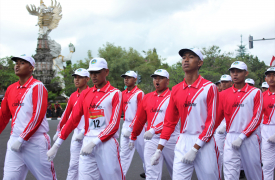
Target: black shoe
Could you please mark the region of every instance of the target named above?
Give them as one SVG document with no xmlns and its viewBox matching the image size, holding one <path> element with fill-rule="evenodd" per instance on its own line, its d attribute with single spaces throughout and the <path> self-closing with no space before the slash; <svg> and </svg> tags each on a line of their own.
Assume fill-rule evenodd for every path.
<svg viewBox="0 0 275 180">
<path fill-rule="evenodd" d="M 140 176 L 141 177 L 145 179 L 146 177 L 145 173 L 141 173 Z"/>
<path fill-rule="evenodd" d="M 245 178 L 245 174 L 244 170 L 241 170 L 240 173 L 239 179 L 241 179 Z"/>
</svg>

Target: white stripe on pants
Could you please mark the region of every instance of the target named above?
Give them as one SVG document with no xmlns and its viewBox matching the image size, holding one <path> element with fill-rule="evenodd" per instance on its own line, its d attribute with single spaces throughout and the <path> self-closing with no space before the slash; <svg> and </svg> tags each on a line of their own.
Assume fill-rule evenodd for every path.
<svg viewBox="0 0 275 180">
<path fill-rule="evenodd" d="M 270 143 L 267 141 L 269 137 L 275 134 L 275 125 L 267 125 L 263 124 L 262 127 L 262 158 L 263 168 L 264 179 L 267 180 L 273 180 L 274 178 L 275 159 L 275 144 Z"/>
<path fill-rule="evenodd" d="M 186 134 L 182 134 L 181 133 L 175 149 L 175 155 L 173 169 L 173 179 L 176 180 L 186 179 L 191 180 L 191 179 L 194 169 L 199 180 L 219 180 L 220 178 L 219 167 L 218 163 L 219 159 L 219 154 L 217 146 L 216 148 L 214 137 L 201 148 L 199 150 L 193 163 L 191 164 L 186 164 L 181 162 L 182 159 L 187 152 L 189 152 L 196 142 L 198 138 L 199 135 L 192 135 Z"/>
<path fill-rule="evenodd" d="M 11 136 L 7 144 L 7 150 L 5 160 L 4 171 L 4 175 L 3 179 L 6 180 L 16 179 L 17 180 L 21 180 L 25 179 L 27 174 L 29 170 L 37 180 L 51 180 L 56 179 L 56 176 L 53 165 L 53 162 L 48 162 L 46 153 L 50 147 L 50 139 L 49 135 L 45 133 L 46 134 L 36 135 L 35 137 L 31 137 L 28 141 L 24 141 L 21 147 L 19 152 L 15 152 L 10 149 L 13 143 L 17 141 L 18 137 L 16 136 Z"/>
<path fill-rule="evenodd" d="M 79 158 L 82 145 L 83 140 L 82 142 L 75 141 L 75 137 L 81 132 L 81 130 L 76 128 L 74 131 L 74 133 L 71 140 L 70 151 L 70 159 L 68 171 L 67 178 L 67 180 L 77 180 L 79 179 L 78 175 L 79 163 Z"/>
<path fill-rule="evenodd" d="M 94 148 L 91 154 L 87 156 L 83 156 L 81 155 L 79 159 L 79 179 L 84 180 L 100 180 L 98 179 L 108 180 L 112 179 L 113 180 L 123 180 L 125 179 L 120 162 L 119 149 L 119 145 L 116 139 L 111 137 L 108 141 L 97 144 Z M 93 137 L 85 136 L 83 140 L 83 147 L 89 143 L 95 138 Z"/>
<path fill-rule="evenodd" d="M 233 149 L 232 146 L 232 142 L 239 138 L 239 134 L 237 133 L 227 133 L 226 140 L 225 139 L 224 153 L 225 155 L 223 160 L 224 176 L 225 180 L 234 180 L 239 179 L 241 162 L 242 163 L 245 173 L 247 179 L 252 180 L 258 180 L 262 179 L 261 159 L 260 150 L 260 146 L 258 136 L 254 133 L 249 137 L 244 140 L 243 141 L 241 147 L 237 150 Z"/>
<path fill-rule="evenodd" d="M 132 161 L 132 160 L 135 150 L 136 149 L 144 165 L 144 138 L 143 136 L 145 131 L 145 128 L 142 130 L 140 135 L 138 136 L 136 141 L 134 141 L 134 149 L 132 150 L 130 150 L 128 144 L 129 146 L 130 139 L 125 137 L 124 137 L 122 133 L 124 128 L 126 129 L 129 127 L 124 125 L 125 123 L 126 125 L 129 123 L 125 122 L 124 121 L 123 127 L 121 132 L 120 143 L 120 148 L 121 146 L 120 153 L 121 163 L 124 175 L 126 176 L 128 170 Z M 146 172 L 146 168 L 143 164 L 144 172 Z"/>
</svg>

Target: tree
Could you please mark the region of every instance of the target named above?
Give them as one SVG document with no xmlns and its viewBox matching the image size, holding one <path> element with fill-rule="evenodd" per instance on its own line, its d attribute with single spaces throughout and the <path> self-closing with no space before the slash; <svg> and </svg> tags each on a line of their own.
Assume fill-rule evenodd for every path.
<svg viewBox="0 0 275 180">
<path fill-rule="evenodd" d="M 4 58 L 1 58 L 0 61 L 0 72 L 1 70 L 0 77 L 0 89 L 2 89 L 6 90 L 8 86 L 18 81 L 19 77 L 15 75 L 14 68 L 14 63 L 11 59 L 13 56 L 8 57 L 8 56 Z"/>
</svg>

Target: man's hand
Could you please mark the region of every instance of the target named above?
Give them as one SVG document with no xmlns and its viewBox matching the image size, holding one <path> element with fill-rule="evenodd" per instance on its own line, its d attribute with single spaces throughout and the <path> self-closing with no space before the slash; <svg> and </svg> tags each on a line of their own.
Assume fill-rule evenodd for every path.
<svg viewBox="0 0 275 180">
<path fill-rule="evenodd" d="M 152 129 L 149 130 L 144 133 L 144 139 L 149 140 L 151 140 L 154 134 L 154 130 L 150 130 Z M 153 133 L 152 134 L 152 132 L 153 132 Z"/>
<path fill-rule="evenodd" d="M 128 145 L 129 149 L 132 150 L 133 150 L 134 146 L 134 141 L 130 141 Z"/>
<path fill-rule="evenodd" d="M 56 141 L 58 137 L 58 134 L 61 132 L 57 131 L 53 138 L 53 141 Z"/>
<path fill-rule="evenodd" d="M 93 148 L 97 145 L 92 142 L 94 141 L 92 141 L 89 143 L 84 147 L 82 149 L 80 153 L 80 155 L 86 156 L 91 154 L 93 149 Z"/>
<path fill-rule="evenodd" d="M 131 132 L 125 129 L 125 130 L 122 131 L 122 133 L 124 137 L 129 138 L 131 134 Z"/>
<path fill-rule="evenodd" d="M 270 137 L 269 137 L 268 141 L 269 143 L 273 143 L 274 145 L 275 141 L 275 134 L 273 135 Z"/>
<path fill-rule="evenodd" d="M 241 145 L 243 140 L 239 137 L 234 141 L 232 143 L 232 148 L 237 150 L 238 149 L 239 149 Z"/>
<path fill-rule="evenodd" d="M 81 131 L 75 138 L 74 140 L 80 142 L 83 140 L 84 136 L 84 135 Z"/>
<path fill-rule="evenodd" d="M 218 131 L 217 129 L 218 134 L 224 134 L 226 130 L 226 125 L 223 126 L 219 128 L 218 127 Z"/>
<path fill-rule="evenodd" d="M 17 152 L 19 152 L 20 148 L 22 144 L 23 143 L 18 140 L 16 140 L 14 144 L 11 146 L 11 150 Z"/>
<path fill-rule="evenodd" d="M 186 164 L 192 164 L 194 161 L 196 157 L 196 155 L 198 151 L 196 148 L 192 147 L 191 150 L 188 151 L 184 156 L 181 161 L 182 162 Z"/>
<path fill-rule="evenodd" d="M 161 158 L 162 151 L 159 149 L 157 149 L 153 156 L 152 156 L 150 160 L 151 160 L 151 165 L 157 165 L 159 162 L 160 156 Z"/>
<path fill-rule="evenodd" d="M 47 154 L 48 158 L 49 163 L 50 162 L 53 161 L 53 160 L 55 157 L 60 146 L 59 144 L 55 143 L 54 144 L 51 148 L 52 149 L 48 150 Z"/>
</svg>

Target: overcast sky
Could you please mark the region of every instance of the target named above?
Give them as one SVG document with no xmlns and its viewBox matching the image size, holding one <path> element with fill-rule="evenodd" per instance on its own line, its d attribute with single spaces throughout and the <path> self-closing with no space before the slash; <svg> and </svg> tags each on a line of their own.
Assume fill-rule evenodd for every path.
<svg viewBox="0 0 275 180">
<path fill-rule="evenodd" d="M 224 52 L 235 52 L 241 40 L 240 35 L 243 34 L 243 42 L 248 50 L 248 36 L 251 35 L 256 39 L 267 38 L 275 38 L 275 0 L 155 0 L 59 0 L 62 7 L 62 11 L 63 17 L 60 22 L 58 27 L 51 32 L 49 36 L 62 45 L 62 55 L 67 55 L 69 50 L 67 45 L 71 42 L 75 45 L 76 51 L 73 55 L 72 60 L 74 63 L 78 60 L 87 57 L 87 51 L 91 50 L 94 57 L 98 57 L 98 49 L 108 42 L 127 48 L 132 47 L 141 53 L 145 50 L 156 48 L 158 53 L 162 58 L 166 58 L 169 64 L 173 64 L 180 59 L 178 52 L 181 48 L 189 48 L 196 47 L 201 48 L 216 45 L 220 47 Z M 38 32 L 37 17 L 30 15 L 26 9 L 26 4 L 34 4 L 39 7 L 40 0 L 0 0 L 0 57 L 24 54 L 35 54 Z M 275 56 L 275 40 L 261 41 L 254 42 L 254 48 L 247 51 L 251 54 L 257 56 L 268 65 L 273 55 Z M 43 0 L 46 5 L 50 5 L 51 0 Z"/>
</svg>

